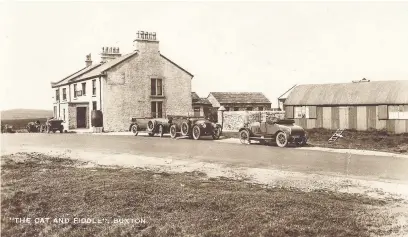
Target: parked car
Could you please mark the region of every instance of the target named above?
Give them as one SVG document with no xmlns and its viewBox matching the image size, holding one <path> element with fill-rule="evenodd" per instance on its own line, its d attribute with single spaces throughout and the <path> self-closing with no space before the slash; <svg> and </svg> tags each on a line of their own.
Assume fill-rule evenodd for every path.
<svg viewBox="0 0 408 237">
<path fill-rule="evenodd" d="M 1 125 L 1 132 L 4 133 L 15 133 L 14 129 L 13 131 L 13 126 L 6 124 L 5 125 Z"/>
<path fill-rule="evenodd" d="M 54 134 L 56 131 L 60 131 L 58 132 L 62 133 L 64 132 L 64 128 L 62 124 L 63 120 L 56 119 L 52 118 L 47 120 L 45 125 L 47 133 L 50 133 L 52 131 Z"/>
<path fill-rule="evenodd" d="M 44 128 L 44 125 L 41 124 L 40 121 L 37 120 L 36 122 L 29 122 L 26 127 L 28 132 L 30 133 L 33 132 L 43 132 Z"/>
<path fill-rule="evenodd" d="M 221 125 L 212 122 L 208 120 L 201 117 L 172 117 L 170 129 L 170 137 L 175 138 L 180 134 L 183 136 L 187 136 L 196 140 L 200 139 L 202 135 L 203 136 L 211 136 L 215 139 L 219 139 L 221 135 L 222 131 Z"/>
<path fill-rule="evenodd" d="M 145 131 L 147 132 L 149 136 L 153 136 L 157 133 L 162 138 L 165 133 L 169 133 L 170 123 L 169 119 L 163 118 L 148 118 L 144 117 L 146 118 L 131 118 L 129 129 L 136 137 L 140 131 Z"/>
<path fill-rule="evenodd" d="M 252 140 L 258 141 L 264 144 L 271 144 L 275 142 L 280 147 L 286 147 L 289 143 L 293 143 L 298 146 L 302 146 L 307 143 L 307 139 L 306 134 L 303 128 L 294 124 L 294 120 L 288 119 L 272 119 L 263 121 L 250 123 L 245 124 L 242 128 L 239 129 L 239 134 L 240 142 L 244 144 L 250 144 Z"/>
</svg>

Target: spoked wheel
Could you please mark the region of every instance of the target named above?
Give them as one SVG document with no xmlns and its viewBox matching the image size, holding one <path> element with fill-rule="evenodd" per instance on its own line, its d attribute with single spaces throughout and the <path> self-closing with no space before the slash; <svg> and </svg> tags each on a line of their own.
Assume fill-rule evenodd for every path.
<svg viewBox="0 0 408 237">
<path fill-rule="evenodd" d="M 155 126 L 154 122 L 150 120 L 149 122 L 148 120 L 147 129 L 150 133 L 151 132 L 153 131 Z"/>
<path fill-rule="evenodd" d="M 163 137 L 164 131 L 164 129 L 163 125 L 159 125 L 158 129 L 158 133 L 160 137 Z"/>
<path fill-rule="evenodd" d="M 199 140 L 201 135 L 201 131 L 199 127 L 196 125 L 193 127 L 192 134 L 194 140 Z"/>
<path fill-rule="evenodd" d="M 212 136 L 214 140 L 218 140 L 220 138 L 221 132 L 221 128 L 217 126 L 213 131 L 213 132 Z"/>
<path fill-rule="evenodd" d="M 276 142 L 279 147 L 286 147 L 288 143 L 287 134 L 283 132 L 279 132 L 276 136 Z"/>
<path fill-rule="evenodd" d="M 172 139 L 173 137 L 173 139 L 177 137 L 177 130 L 176 125 L 172 125 L 170 128 L 170 135 Z"/>
<path fill-rule="evenodd" d="M 131 130 L 134 136 L 137 136 L 138 134 L 138 127 L 135 123 L 133 126 L 132 124 Z"/>
<path fill-rule="evenodd" d="M 183 122 L 181 125 L 181 133 L 183 136 L 187 136 L 189 133 L 189 126 L 187 122 Z"/>
<path fill-rule="evenodd" d="M 249 132 L 246 130 L 242 130 L 239 135 L 240 142 L 243 144 L 250 144 L 250 140 L 249 137 L 250 139 Z"/>
</svg>

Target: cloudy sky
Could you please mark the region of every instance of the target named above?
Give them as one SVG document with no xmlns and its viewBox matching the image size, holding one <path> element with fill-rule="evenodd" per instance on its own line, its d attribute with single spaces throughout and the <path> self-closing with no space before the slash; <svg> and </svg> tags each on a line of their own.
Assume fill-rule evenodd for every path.
<svg viewBox="0 0 408 237">
<path fill-rule="evenodd" d="M 50 82 L 59 80 L 85 66 L 85 54 L 91 53 L 94 62 L 99 61 L 101 48 L 105 46 L 118 46 L 123 54 L 134 50 L 132 44 L 138 30 L 155 31 L 160 41 L 160 52 L 194 74 L 193 89 L 202 97 L 206 97 L 210 91 L 262 91 L 276 105 L 276 98 L 295 84 L 348 82 L 365 78 L 373 80 L 408 80 L 408 2 L 383 3 L 379 2 L 342 2 L 256 2 L 137 2 L 105 3 L 88 2 L 44 3 L 6 1 L 0 4 L 3 19 L 0 24 L 2 31 L 1 44 L 3 48 L 0 59 L 1 71 L 1 109 L 23 108 L 52 109 Z"/>
</svg>

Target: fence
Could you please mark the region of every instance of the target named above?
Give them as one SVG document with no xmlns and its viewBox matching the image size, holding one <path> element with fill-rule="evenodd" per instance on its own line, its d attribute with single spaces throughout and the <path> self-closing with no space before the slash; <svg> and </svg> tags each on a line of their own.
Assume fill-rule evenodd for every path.
<svg viewBox="0 0 408 237">
<path fill-rule="evenodd" d="M 224 111 L 223 114 L 220 110 L 218 113 L 218 123 L 223 124 L 223 131 L 238 131 L 242 127 L 243 127 L 246 122 L 250 123 L 254 122 L 261 121 L 262 117 L 266 118 L 268 120 L 272 118 L 276 118 L 283 119 L 285 115 L 285 111 Z"/>
</svg>

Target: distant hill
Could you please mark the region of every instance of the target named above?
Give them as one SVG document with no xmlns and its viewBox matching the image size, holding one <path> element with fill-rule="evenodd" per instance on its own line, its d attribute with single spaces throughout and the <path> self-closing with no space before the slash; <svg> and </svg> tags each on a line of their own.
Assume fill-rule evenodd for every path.
<svg viewBox="0 0 408 237">
<path fill-rule="evenodd" d="M 47 110 L 29 109 L 13 109 L 11 110 L 7 110 L 1 111 L 1 120 L 5 120 L 24 119 L 28 119 L 41 118 L 52 117 L 53 115 L 53 111 L 51 110 Z"/>
</svg>

